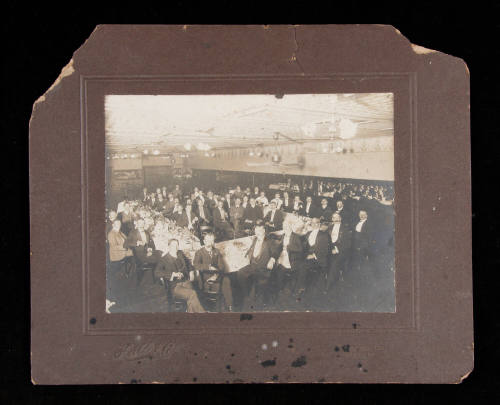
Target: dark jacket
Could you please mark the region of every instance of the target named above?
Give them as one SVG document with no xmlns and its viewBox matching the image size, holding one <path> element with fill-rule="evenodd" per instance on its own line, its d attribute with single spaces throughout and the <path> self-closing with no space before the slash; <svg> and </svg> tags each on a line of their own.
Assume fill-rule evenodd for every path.
<svg viewBox="0 0 500 405">
<path fill-rule="evenodd" d="M 225 267 L 224 262 L 222 255 L 218 249 L 212 247 L 212 256 L 204 246 L 195 253 L 193 261 L 193 265 L 196 270 L 201 271 L 205 270 L 209 270 L 210 266 L 214 266 L 221 272 L 225 271 Z"/>
<path fill-rule="evenodd" d="M 267 269 L 267 264 L 271 258 L 278 259 L 280 251 L 276 247 L 272 240 L 266 238 L 264 239 L 260 253 L 257 257 L 253 256 L 254 249 L 257 241 L 257 237 L 254 237 L 252 244 L 248 250 L 245 256 L 249 258 L 250 262 L 250 265 L 254 266 L 258 269 Z"/>
<path fill-rule="evenodd" d="M 307 203 L 304 203 L 302 208 L 299 212 L 300 215 L 308 217 L 313 217 L 316 213 L 316 208 L 313 202 L 311 205 L 308 213 L 307 211 L 306 213 Z"/>
<path fill-rule="evenodd" d="M 329 253 L 331 252 L 329 249 L 329 240 L 327 235 L 324 231 L 319 231 L 316 238 L 315 244 L 312 246 L 310 246 L 308 240 L 311 233 L 312 232 L 308 232 L 304 237 L 304 248 L 306 256 L 313 253 L 316 255 L 317 260 L 318 264 L 322 267 L 326 267 L 328 262 Z"/>
<path fill-rule="evenodd" d="M 288 243 L 287 250 L 289 259 L 292 269 L 299 265 L 305 259 L 303 242 L 301 236 L 293 232 L 292 232 L 290 236 L 289 245 Z M 280 254 L 283 249 L 283 243 L 285 235 L 283 234 L 280 239 L 278 243 L 278 250 Z"/>
<path fill-rule="evenodd" d="M 205 205 L 204 204 L 203 209 L 205 217 L 205 222 L 203 222 L 203 220 L 200 215 L 200 210 L 198 206 L 193 209 L 193 210 L 198 218 L 200 222 L 200 225 L 206 225 L 211 223 L 212 221 L 212 211 Z"/>
<path fill-rule="evenodd" d="M 280 210 L 276 209 L 272 224 L 271 221 L 270 223 L 272 212 L 272 211 L 267 212 L 266 216 L 264 217 L 264 221 L 265 223 L 269 223 L 270 227 L 274 230 L 281 230 L 283 225 L 284 217 L 283 212 Z"/>
<path fill-rule="evenodd" d="M 353 249 L 361 251 L 367 253 L 371 247 L 372 241 L 372 234 L 371 223 L 369 219 L 366 220 L 361 228 L 361 232 L 356 232 L 356 227 L 359 222 L 359 218 L 357 221 L 353 222 L 352 229 L 352 245 Z"/>
<path fill-rule="evenodd" d="M 181 272 L 184 276 L 182 280 L 174 280 L 173 282 L 175 283 L 189 280 L 189 272 L 191 268 L 190 264 L 183 252 L 179 250 L 177 253 L 177 258 L 175 258 L 168 253 L 161 257 L 158 262 L 155 269 L 155 275 L 158 277 L 165 277 L 169 282 L 173 272 Z"/>
<path fill-rule="evenodd" d="M 283 199 L 283 203 L 281 207 L 281 209 L 285 212 L 292 212 L 293 210 L 293 200 L 291 200 L 290 198 L 287 200 Z"/>
<path fill-rule="evenodd" d="M 329 205 L 327 205 L 324 209 L 320 204 L 320 206 L 316 208 L 315 214 L 314 216 L 323 220 L 329 222 L 333 219 L 332 218 L 333 211 Z"/>
<path fill-rule="evenodd" d="M 143 246 L 137 246 L 137 241 L 142 240 L 140 233 L 137 229 L 133 229 L 129 234 L 124 244 L 124 248 L 130 248 L 134 250 L 144 249 L 145 251 L 148 248 L 155 250 L 155 244 L 148 231 L 144 231 L 146 238 L 146 244 Z"/>
<path fill-rule="evenodd" d="M 248 220 L 253 222 L 251 223 L 255 223 L 256 220 L 264 218 L 263 217 L 263 215 L 262 208 L 257 205 L 256 206 L 252 208 L 250 204 L 249 204 L 244 211 L 243 216 L 243 221 L 244 221 Z"/>
<path fill-rule="evenodd" d="M 352 234 L 350 229 L 346 224 L 341 224 L 339 230 L 337 241 L 334 243 L 332 243 L 331 237 L 333 226 L 334 225 L 330 225 L 328 229 L 327 234 L 330 246 L 330 251 L 336 247 L 339 251 L 338 255 L 346 255 L 350 251 L 352 238 Z"/>
<path fill-rule="evenodd" d="M 214 226 L 218 226 L 225 221 L 227 222 L 229 219 L 228 215 L 227 215 L 227 211 L 223 210 L 226 212 L 226 214 L 225 218 L 222 218 L 221 213 L 218 207 L 217 207 L 213 209 L 213 218 Z"/>
</svg>

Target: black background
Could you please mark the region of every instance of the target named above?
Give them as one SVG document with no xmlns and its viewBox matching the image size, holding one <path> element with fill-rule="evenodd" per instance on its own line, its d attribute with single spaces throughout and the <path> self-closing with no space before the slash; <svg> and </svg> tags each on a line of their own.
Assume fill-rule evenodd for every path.
<svg viewBox="0 0 500 405">
<path fill-rule="evenodd" d="M 39 1 L 36 5 L 5 1 L 0 7 L 2 38 L 2 116 L 0 120 L 3 150 L 2 157 L 3 214 L 1 220 L 0 245 L 3 258 L 0 269 L 2 307 L 2 320 L 0 353 L 4 358 L 0 375 L 0 403 L 101 403 L 120 402 L 219 403 L 225 399 L 235 403 L 371 403 L 425 404 L 433 402 L 448 404 L 470 403 L 483 404 L 500 402 L 500 386 L 498 335 L 500 320 L 495 308 L 498 304 L 498 273 L 500 269 L 500 239 L 497 201 L 499 173 L 497 166 L 499 98 L 500 2 L 455 2 L 449 5 L 438 2 L 402 2 L 396 7 L 387 3 L 350 1 L 347 5 L 336 2 L 288 2 L 276 9 L 271 9 L 271 1 L 261 10 L 252 2 L 232 1 L 198 4 L 180 1 L 163 2 L 162 7 L 141 2 L 112 4 L 101 2 L 98 8 L 86 3 L 67 2 L 55 8 Z M 84 42 L 97 24 L 166 23 L 186 24 L 215 23 L 271 24 L 276 23 L 377 23 L 394 25 L 413 43 L 463 58 L 471 71 L 471 129 L 472 135 L 474 306 L 475 328 L 475 369 L 461 385 L 377 385 L 328 385 L 150 386 L 45 387 L 31 385 L 30 378 L 29 331 L 29 244 L 28 125 L 33 103 L 53 83 L 76 49 Z"/>
</svg>

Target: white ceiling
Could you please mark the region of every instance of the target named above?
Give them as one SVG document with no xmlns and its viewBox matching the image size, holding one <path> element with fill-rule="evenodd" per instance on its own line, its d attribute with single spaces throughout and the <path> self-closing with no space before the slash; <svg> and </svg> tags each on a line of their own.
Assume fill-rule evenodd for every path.
<svg viewBox="0 0 500 405">
<path fill-rule="evenodd" d="M 280 99 L 272 95 L 161 95 L 157 96 L 115 95 L 106 96 L 105 102 L 106 124 L 106 145 L 109 152 L 158 150 L 163 153 L 185 150 L 184 146 L 187 142 L 194 146 L 200 143 L 208 144 L 212 148 L 252 147 L 261 144 L 275 144 L 277 132 L 281 143 L 305 140 L 323 140 L 338 137 L 341 133 L 338 124 L 341 119 L 347 119 L 358 125 L 355 138 L 393 135 L 393 93 L 361 93 L 357 94 L 332 94 L 286 95 Z M 302 127 L 310 127 L 311 131 L 303 130 Z"/>
</svg>

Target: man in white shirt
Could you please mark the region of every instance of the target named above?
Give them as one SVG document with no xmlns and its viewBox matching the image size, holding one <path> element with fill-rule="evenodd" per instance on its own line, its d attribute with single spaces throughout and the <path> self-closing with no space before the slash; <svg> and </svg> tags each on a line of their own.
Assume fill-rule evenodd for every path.
<svg viewBox="0 0 500 405">
<path fill-rule="evenodd" d="M 342 217 L 337 213 L 332 214 L 332 224 L 328 229 L 328 233 L 330 245 L 330 265 L 327 278 L 326 291 L 330 290 L 335 283 L 340 279 L 345 268 L 346 262 L 350 255 L 351 240 L 352 235 L 348 227 L 342 223 Z"/>
<path fill-rule="evenodd" d="M 269 205 L 269 210 L 266 214 L 264 220 L 266 227 L 267 232 L 272 232 L 277 231 L 282 229 L 284 219 L 283 214 L 277 207 L 276 203 L 273 199 Z"/>
<path fill-rule="evenodd" d="M 371 231 L 369 225 L 367 212 L 364 210 L 359 210 L 359 220 L 354 227 L 353 231 L 352 246 L 352 251 L 353 267 L 358 270 L 359 270 L 368 262 L 370 245 L 371 245 L 372 239 Z"/>
<path fill-rule="evenodd" d="M 314 210 L 315 210 L 312 202 L 312 198 L 311 196 L 307 196 L 306 199 L 306 203 L 302 210 L 301 215 L 308 217 L 312 217 L 314 214 Z"/>
<path fill-rule="evenodd" d="M 274 202 L 276 205 L 277 209 L 281 209 L 282 203 L 283 205 L 283 200 L 281 198 L 280 193 L 276 193 L 275 196 L 275 198 L 270 202 Z"/>
<path fill-rule="evenodd" d="M 298 195 L 297 194 L 294 198 L 293 206 L 292 207 L 292 211 L 295 213 L 301 213 L 303 209 L 303 203 Z"/>
<path fill-rule="evenodd" d="M 325 281 L 328 269 L 328 265 L 329 243 L 327 233 L 320 230 L 321 224 L 319 218 L 313 218 L 311 222 L 311 231 L 305 235 L 304 249 L 306 257 L 304 265 L 299 269 L 297 282 L 299 295 L 303 293 L 307 293 L 307 301 L 311 302 L 318 294 L 320 289 L 324 289 Z"/>
<path fill-rule="evenodd" d="M 255 237 L 245 256 L 249 258 L 249 264 L 238 270 L 237 274 L 237 278 L 243 297 L 244 307 L 247 307 L 250 302 L 248 298 L 249 294 L 253 300 L 255 291 L 253 288 L 253 282 L 258 283 L 263 289 L 263 298 L 265 304 L 267 300 L 269 292 L 269 280 L 270 276 L 280 252 L 276 248 L 272 241 L 265 238 L 265 228 L 262 221 L 258 221 L 255 227 Z"/>
<path fill-rule="evenodd" d="M 261 191 L 259 196 L 260 197 L 256 198 L 256 202 L 261 205 L 261 206 L 266 207 L 269 203 L 264 191 Z"/>
</svg>

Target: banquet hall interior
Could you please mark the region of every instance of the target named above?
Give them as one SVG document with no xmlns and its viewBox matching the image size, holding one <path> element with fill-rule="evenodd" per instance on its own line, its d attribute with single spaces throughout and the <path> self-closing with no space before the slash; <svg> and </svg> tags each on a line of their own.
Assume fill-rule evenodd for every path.
<svg viewBox="0 0 500 405">
<path fill-rule="evenodd" d="M 106 178 L 105 237 L 107 246 L 106 287 L 106 310 L 111 313 L 292 311 L 395 312 L 394 213 L 394 137 L 393 93 L 359 93 L 353 94 L 148 96 L 136 95 L 110 95 L 105 98 L 106 135 Z M 258 260 L 268 254 L 262 265 Z M 209 263 L 204 264 L 206 250 Z"/>
</svg>

